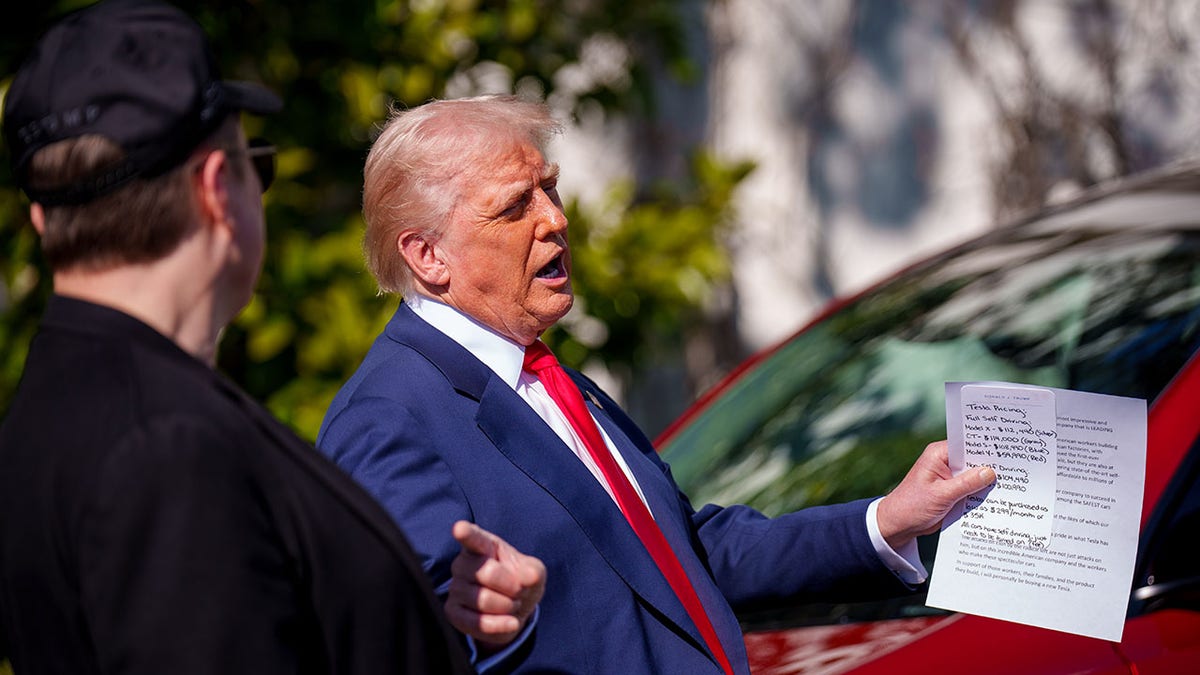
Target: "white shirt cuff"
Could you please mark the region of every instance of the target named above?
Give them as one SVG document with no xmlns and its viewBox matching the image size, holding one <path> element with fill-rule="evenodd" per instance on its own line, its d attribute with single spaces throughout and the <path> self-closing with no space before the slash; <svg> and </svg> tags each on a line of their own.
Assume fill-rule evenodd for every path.
<svg viewBox="0 0 1200 675">
<path fill-rule="evenodd" d="M 928 577 L 928 572 L 920 560 L 917 542 L 915 538 L 898 551 L 892 549 L 885 540 L 880 532 L 877 520 L 877 511 L 878 505 L 882 498 L 878 498 L 869 504 L 866 514 L 866 524 L 870 539 L 877 553 L 884 564 L 903 581 L 911 585 L 917 585 L 925 582 Z"/>
</svg>

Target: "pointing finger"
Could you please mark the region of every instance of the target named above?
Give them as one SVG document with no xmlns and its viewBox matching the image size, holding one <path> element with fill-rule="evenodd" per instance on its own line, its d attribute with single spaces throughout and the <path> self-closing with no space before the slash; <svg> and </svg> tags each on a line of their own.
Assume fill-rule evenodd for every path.
<svg viewBox="0 0 1200 675">
<path fill-rule="evenodd" d="M 470 522 L 460 520 L 455 523 L 452 529 L 452 535 L 460 544 L 464 550 L 490 558 L 496 558 L 501 541 L 497 536 Z"/>
</svg>

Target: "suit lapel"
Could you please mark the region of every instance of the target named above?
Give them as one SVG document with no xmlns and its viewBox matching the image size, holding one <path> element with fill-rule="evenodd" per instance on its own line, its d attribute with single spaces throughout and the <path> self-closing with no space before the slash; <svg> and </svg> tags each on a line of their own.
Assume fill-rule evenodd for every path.
<svg viewBox="0 0 1200 675">
<path fill-rule="evenodd" d="M 475 422 L 503 456 L 560 503 L 592 543 L 596 550 L 635 593 L 667 619 L 700 650 L 708 651 L 697 630 L 655 563 L 611 498 L 587 469 L 541 418 L 511 388 L 464 348 L 420 319 L 403 303 L 387 328 L 388 337 L 415 349 L 441 371 L 459 392 L 480 402 Z"/>
<path fill-rule="evenodd" d="M 640 444 L 629 436 L 625 427 L 600 402 L 591 392 L 588 386 L 580 386 L 593 416 L 604 429 L 638 481 L 650 509 L 669 544 L 676 553 L 719 636 L 725 637 L 722 643 L 728 657 L 736 664 L 739 660 L 739 655 L 744 653 L 740 625 L 699 555 L 684 555 L 692 549 L 692 536 L 686 525 L 690 520 L 681 510 L 674 482 L 665 479 L 660 467 L 643 456 Z"/>
<path fill-rule="evenodd" d="M 581 462 L 519 396 L 496 378 L 484 393 L 477 418 L 478 425 L 504 456 L 560 503 L 609 565 L 639 597 L 662 613 L 692 640 L 699 649 L 707 649 L 683 607 L 615 503 Z"/>
</svg>

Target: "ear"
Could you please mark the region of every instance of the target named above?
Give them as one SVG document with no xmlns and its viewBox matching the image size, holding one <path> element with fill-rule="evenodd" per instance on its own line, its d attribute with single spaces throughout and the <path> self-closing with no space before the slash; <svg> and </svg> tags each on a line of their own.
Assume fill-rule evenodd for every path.
<svg viewBox="0 0 1200 675">
<path fill-rule="evenodd" d="M 450 280 L 450 271 L 442 257 L 438 248 L 429 235 L 420 233 L 412 230 L 408 230 L 401 233 L 397 239 L 398 252 L 404 259 L 416 278 L 429 287 L 438 287 L 447 285 Z"/>
<path fill-rule="evenodd" d="M 34 202 L 30 206 L 30 218 L 33 226 L 39 237 L 44 236 L 45 222 L 45 214 L 43 206 L 40 203 Z"/>
<path fill-rule="evenodd" d="M 229 216 L 229 192 L 227 163 L 228 159 L 224 150 L 209 151 L 198 170 L 192 178 L 192 186 L 202 223 L 228 229 L 233 228 Z"/>
</svg>

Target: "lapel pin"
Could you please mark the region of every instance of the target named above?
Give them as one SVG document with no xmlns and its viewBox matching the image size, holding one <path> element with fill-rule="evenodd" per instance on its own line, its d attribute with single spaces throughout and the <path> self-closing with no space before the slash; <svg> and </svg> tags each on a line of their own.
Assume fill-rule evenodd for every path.
<svg viewBox="0 0 1200 675">
<path fill-rule="evenodd" d="M 584 392 L 588 398 L 598 409 L 602 410 L 604 409 L 600 402 L 594 394 L 590 390 Z"/>
</svg>

